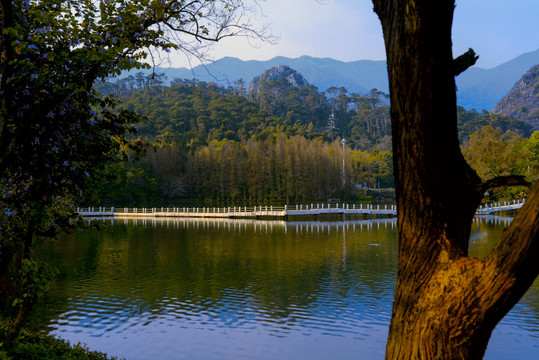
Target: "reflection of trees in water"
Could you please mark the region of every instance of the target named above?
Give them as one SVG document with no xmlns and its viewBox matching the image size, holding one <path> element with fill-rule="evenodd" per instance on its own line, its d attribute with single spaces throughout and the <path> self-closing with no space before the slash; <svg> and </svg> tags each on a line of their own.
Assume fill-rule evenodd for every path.
<svg viewBox="0 0 539 360">
<path fill-rule="evenodd" d="M 115 219 L 111 230 L 102 232 L 89 231 L 64 238 L 41 249 L 40 254 L 61 270 L 61 276 L 47 300 L 48 304 L 35 310 L 43 313 L 44 318 L 51 319 L 67 311 L 71 299 L 89 301 L 112 298 L 125 302 L 125 310 L 134 314 L 146 311 L 159 311 L 172 303 L 188 305 L 194 311 L 208 311 L 219 315 L 244 312 L 246 308 L 257 316 L 274 319 L 293 317 L 299 310 L 329 307 L 338 312 L 340 305 L 390 307 L 396 276 L 397 246 L 397 225 L 395 219 L 383 219 L 323 222 L 311 221 L 284 222 L 235 219 L 153 219 Z M 498 217 L 483 217 L 476 220 L 479 231 L 501 232 Z M 531 291 L 537 291 L 536 285 Z"/>
</svg>

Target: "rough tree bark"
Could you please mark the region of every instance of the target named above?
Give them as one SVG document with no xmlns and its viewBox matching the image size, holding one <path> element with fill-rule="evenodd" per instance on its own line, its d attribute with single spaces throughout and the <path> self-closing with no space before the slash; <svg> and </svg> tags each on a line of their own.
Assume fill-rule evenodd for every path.
<svg viewBox="0 0 539 360">
<path fill-rule="evenodd" d="M 385 359 L 482 359 L 490 336 L 495 326 L 531 285 L 539 272 L 539 263 L 536 259 L 539 253 L 539 183 L 534 189 L 526 204 L 519 212 L 491 254 L 484 261 L 467 257 L 470 229 L 475 211 L 487 187 L 523 182 L 516 178 L 499 179 L 495 182 L 484 183 L 464 160 L 459 147 L 457 125 L 455 76 L 473 64 L 477 58 L 471 50 L 454 61 L 452 53 L 451 31 L 455 0 L 373 0 L 374 9 L 381 20 L 386 48 L 390 89 L 394 166 L 398 208 L 399 244 L 399 271 Z"/>
</svg>

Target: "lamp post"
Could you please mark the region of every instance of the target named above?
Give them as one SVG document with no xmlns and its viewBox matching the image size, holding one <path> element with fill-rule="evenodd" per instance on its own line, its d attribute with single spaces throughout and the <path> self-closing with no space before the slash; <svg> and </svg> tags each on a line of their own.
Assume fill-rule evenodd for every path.
<svg viewBox="0 0 539 360">
<path fill-rule="evenodd" d="M 343 187 L 344 189 L 345 183 L 345 146 L 346 140 L 343 138 L 341 141 L 341 142 L 343 146 L 343 170 L 342 177 Z"/>
</svg>

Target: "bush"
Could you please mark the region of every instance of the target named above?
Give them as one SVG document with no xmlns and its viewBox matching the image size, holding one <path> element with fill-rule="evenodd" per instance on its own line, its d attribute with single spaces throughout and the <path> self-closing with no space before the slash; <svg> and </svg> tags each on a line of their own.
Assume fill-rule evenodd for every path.
<svg viewBox="0 0 539 360">
<path fill-rule="evenodd" d="M 5 342 L 5 335 L 8 329 L 5 322 L 0 320 L 0 360 L 60 360 L 64 359 L 77 360 L 107 360 L 118 359 L 114 357 L 109 357 L 103 353 L 95 351 L 90 351 L 86 346 L 79 344 L 72 346 L 67 341 L 40 334 L 32 334 L 25 331 L 22 331 L 20 336 L 13 342 Z"/>
</svg>

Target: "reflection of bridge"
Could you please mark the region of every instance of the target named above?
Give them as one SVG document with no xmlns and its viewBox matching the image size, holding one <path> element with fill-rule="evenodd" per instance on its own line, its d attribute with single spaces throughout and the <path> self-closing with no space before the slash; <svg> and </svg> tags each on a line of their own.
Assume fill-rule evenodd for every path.
<svg viewBox="0 0 539 360">
<path fill-rule="evenodd" d="M 104 220 L 113 224 L 134 225 L 140 225 L 144 227 L 184 229 L 199 229 L 203 230 L 210 229 L 237 231 L 251 229 L 257 232 L 274 232 L 274 230 L 279 229 L 285 232 L 308 233 L 331 232 L 344 230 L 349 231 L 363 230 L 367 231 L 373 229 L 386 228 L 396 229 L 397 223 L 397 218 L 378 218 L 357 220 L 319 220 L 315 221 L 309 220 L 289 221 L 285 221 L 281 219 L 271 220 L 267 220 L 240 218 L 229 219 L 225 218 L 190 218 L 184 217 L 180 218 L 130 217 L 109 217 Z"/>
<path fill-rule="evenodd" d="M 323 232 L 327 233 L 337 231 L 369 231 L 373 229 L 387 228 L 396 229 L 397 225 L 397 218 L 377 218 L 357 220 L 316 220 L 316 221 L 305 219 L 301 220 L 285 221 L 281 219 L 271 220 L 267 220 L 240 218 L 200 218 L 178 217 L 174 218 L 170 217 L 165 218 L 147 217 L 126 217 L 117 216 L 113 217 L 104 217 L 104 220 L 113 224 L 134 225 L 139 225 L 145 227 L 183 229 L 200 229 L 204 230 L 211 229 L 234 231 L 245 231 L 252 228 L 255 232 L 273 232 L 277 229 L 280 229 L 286 233 L 290 231 L 297 233 L 311 233 L 311 234 Z M 510 224 L 513 218 L 509 216 L 504 217 L 492 215 L 474 217 L 473 224 L 489 224 L 500 225 L 506 227 Z"/>
<path fill-rule="evenodd" d="M 342 204 L 310 204 L 310 205 L 280 206 L 228 207 L 204 207 L 200 208 L 190 207 L 132 208 L 93 208 L 77 208 L 78 213 L 83 216 L 94 217 L 153 217 L 158 218 L 181 217 L 210 218 L 252 218 L 256 219 L 273 218 L 288 219 L 300 216 L 307 216 L 314 217 L 335 215 L 343 218 L 347 216 L 368 216 L 372 217 L 385 216 L 396 216 L 397 210 L 396 205 L 378 205 L 362 204 L 358 205 Z M 479 207 L 476 215 L 487 215 L 495 212 L 515 210 L 521 207 L 526 200 L 484 205 Z"/>
</svg>

